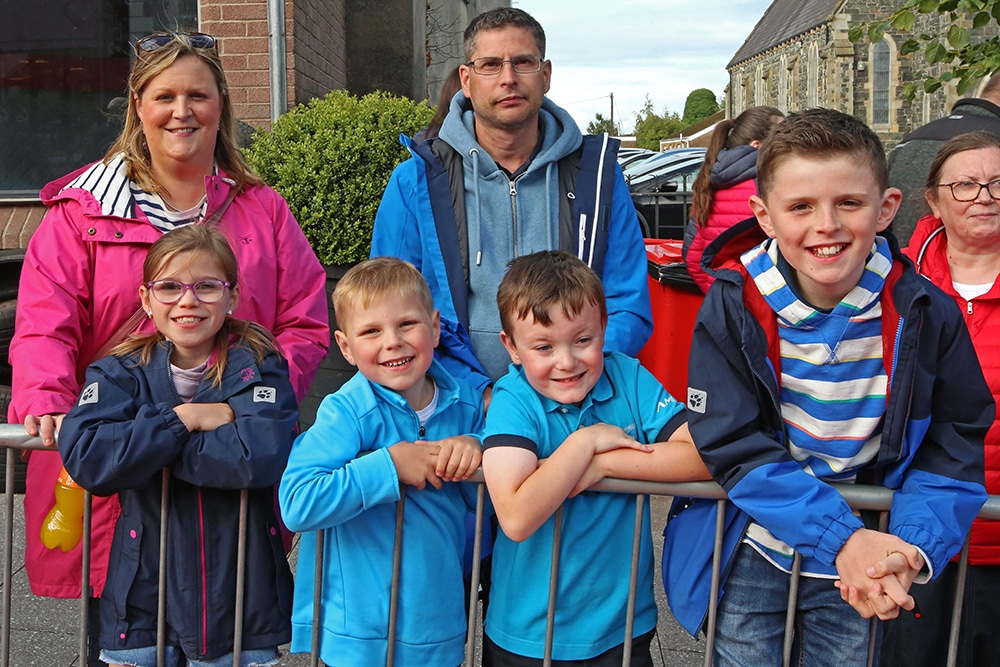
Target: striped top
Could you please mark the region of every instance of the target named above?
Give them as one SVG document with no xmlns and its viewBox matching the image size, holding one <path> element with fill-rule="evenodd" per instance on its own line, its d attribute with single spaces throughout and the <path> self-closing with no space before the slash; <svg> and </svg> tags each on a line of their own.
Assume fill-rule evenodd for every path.
<svg viewBox="0 0 1000 667">
<path fill-rule="evenodd" d="M 742 261 L 761 294 L 777 315 L 781 362 L 780 407 L 787 434 L 789 453 L 810 474 L 828 481 L 853 482 L 859 469 L 873 460 L 879 448 L 886 403 L 887 377 L 883 360 L 880 294 L 893 262 L 887 241 L 877 237 L 860 281 L 833 310 L 819 310 L 799 298 L 784 276 L 792 269 L 780 255 L 776 242 L 769 240 L 742 255 Z M 780 568 L 791 569 L 790 550 L 760 526 L 752 526 L 747 540 Z M 836 575 L 836 570 L 807 558 L 803 562 L 803 573 L 815 576 Z"/>
<path fill-rule="evenodd" d="M 206 214 L 207 198 L 191 209 L 184 211 L 175 211 L 157 194 L 144 192 L 128 178 L 126 164 L 122 156 L 118 155 L 111 159 L 106 165 L 100 161 L 68 183 L 64 188 L 81 188 L 92 192 L 100 204 L 104 215 L 135 219 L 137 208 L 145 214 L 151 224 L 165 232 L 200 220 Z M 214 174 L 218 175 L 218 166 L 214 165 Z"/>
</svg>

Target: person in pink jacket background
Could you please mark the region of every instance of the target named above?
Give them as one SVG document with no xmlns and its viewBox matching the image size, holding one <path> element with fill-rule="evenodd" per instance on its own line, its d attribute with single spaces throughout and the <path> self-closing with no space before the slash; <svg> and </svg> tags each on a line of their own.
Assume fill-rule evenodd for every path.
<svg viewBox="0 0 1000 667">
<path fill-rule="evenodd" d="M 219 207 L 227 206 L 216 228 L 227 237 L 237 256 L 243 283 L 236 317 L 257 322 L 272 331 L 289 365 L 291 383 L 301 401 L 330 345 L 324 272 L 284 199 L 256 176 L 245 162 L 234 138 L 235 119 L 215 38 L 201 33 L 156 33 L 140 40 L 128 84 L 128 108 L 123 131 L 104 159 L 48 184 L 39 196 L 50 209 L 29 243 L 20 281 L 15 335 L 9 350 L 13 372 L 13 398 L 8 411 L 8 422 L 24 424 L 28 434 L 39 435 L 52 448 L 63 417 L 78 399 L 86 368 L 109 342 L 118 343 L 128 332 L 121 328 L 140 307 L 137 285 L 148 246 L 175 227 L 206 222 Z M 40 541 L 41 524 L 54 502 L 53 490 L 61 464 L 58 452 L 34 452 L 28 463 L 25 501 L 27 575 L 34 594 L 53 597 L 80 597 L 81 548 L 49 550 Z M 103 589 L 111 539 L 119 508 L 117 497 L 94 498 L 90 597 L 97 598 Z M 137 330 L 151 330 L 148 319 Z"/>
<path fill-rule="evenodd" d="M 750 196 L 757 194 L 756 163 L 758 149 L 773 127 L 784 118 L 783 112 L 773 107 L 759 106 L 749 108 L 733 119 L 727 119 L 717 124 L 713 132 L 703 165 L 693 185 L 692 216 L 685 228 L 683 254 L 689 273 L 702 292 L 707 292 L 713 279 L 701 269 L 701 259 L 704 249 L 721 233 L 736 223 L 753 216 L 748 203 Z"/>
</svg>

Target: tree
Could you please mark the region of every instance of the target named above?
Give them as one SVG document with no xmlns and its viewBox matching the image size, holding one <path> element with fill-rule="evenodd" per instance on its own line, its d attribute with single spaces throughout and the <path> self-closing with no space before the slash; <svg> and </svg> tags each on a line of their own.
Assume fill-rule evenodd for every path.
<svg viewBox="0 0 1000 667">
<path fill-rule="evenodd" d="M 645 148 L 653 150 L 659 150 L 659 142 L 676 134 L 686 125 L 676 112 L 671 114 L 665 107 L 663 115 L 656 115 L 652 102 L 647 93 L 642 110 L 636 114 L 635 129 L 636 145 L 641 148 Z"/>
<path fill-rule="evenodd" d="M 683 119 L 685 123 L 690 125 L 706 118 L 719 111 L 720 107 L 715 95 L 710 89 L 704 88 L 700 88 L 691 92 L 686 99 L 684 110 Z"/>
<path fill-rule="evenodd" d="M 957 81 L 957 93 L 962 95 L 970 91 L 978 80 L 1000 69 L 1000 37 L 995 37 L 973 44 L 969 26 L 974 30 L 985 27 L 992 22 L 1000 25 L 1000 0 L 907 0 L 887 19 L 852 26 L 848 35 L 852 42 L 857 42 L 867 37 L 873 44 L 881 41 L 886 31 L 891 28 L 911 35 L 900 45 L 899 54 L 904 55 L 923 49 L 928 65 L 953 63 L 953 67 L 937 76 L 926 74 L 922 78 L 924 92 L 932 93 L 948 82 Z M 947 18 L 947 26 L 930 34 L 913 34 L 918 15 L 935 13 Z M 903 94 L 911 101 L 915 95 L 918 83 L 908 82 L 903 85 Z"/>
<path fill-rule="evenodd" d="M 588 124 L 587 130 L 587 134 L 596 135 L 596 134 L 607 133 L 611 135 L 618 134 L 612 126 L 611 119 L 604 117 L 602 113 L 596 113 L 595 119 Z"/>
</svg>

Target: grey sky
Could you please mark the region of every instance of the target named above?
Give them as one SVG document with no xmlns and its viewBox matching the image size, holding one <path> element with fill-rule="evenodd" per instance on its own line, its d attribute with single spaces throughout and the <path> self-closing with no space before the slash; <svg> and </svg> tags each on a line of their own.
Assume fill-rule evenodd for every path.
<svg viewBox="0 0 1000 667">
<path fill-rule="evenodd" d="M 670 112 L 682 113 L 687 95 L 696 88 L 708 88 L 720 98 L 728 82 L 726 66 L 770 4 L 771 0 L 618 0 L 599 2 L 591 0 L 512 0 L 512 5 L 528 12 L 538 20 L 546 31 L 548 57 L 554 65 L 550 98 L 568 110 L 583 130 L 599 111 L 607 118 L 611 111 L 610 93 L 614 93 L 614 115 L 625 131 L 631 130 L 636 112 L 641 110 L 647 92 L 657 113 Z"/>
</svg>

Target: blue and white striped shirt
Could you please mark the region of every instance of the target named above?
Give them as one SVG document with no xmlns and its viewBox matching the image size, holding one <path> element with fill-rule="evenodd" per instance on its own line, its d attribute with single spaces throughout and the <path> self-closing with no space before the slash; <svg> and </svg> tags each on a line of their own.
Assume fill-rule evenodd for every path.
<svg viewBox="0 0 1000 667">
<path fill-rule="evenodd" d="M 776 241 L 769 240 L 744 254 L 741 259 L 764 298 L 777 315 L 781 359 L 780 406 L 787 433 L 789 453 L 810 474 L 827 481 L 853 482 L 859 469 L 873 460 L 879 449 L 885 411 L 888 376 L 884 368 L 880 295 L 893 262 L 887 241 L 877 238 L 859 283 L 832 310 L 819 310 L 797 297 L 785 276 L 792 270 L 780 255 Z M 791 550 L 762 527 L 753 523 L 746 540 L 779 568 L 791 570 Z M 803 559 L 803 575 L 836 576 L 836 570 L 810 558 Z"/>
</svg>

